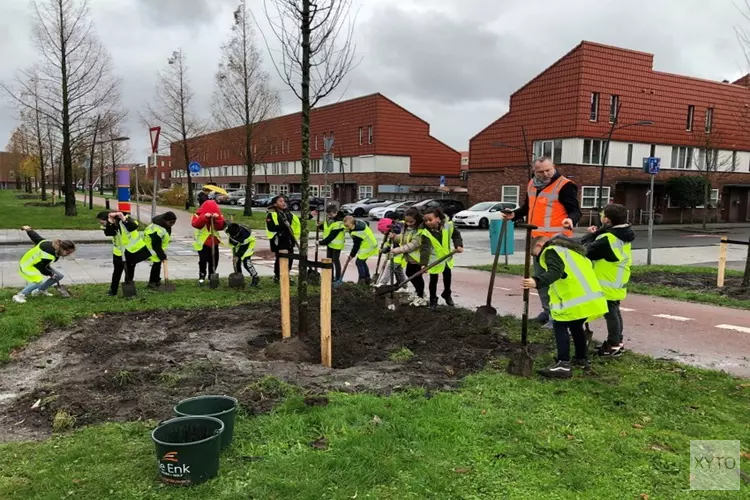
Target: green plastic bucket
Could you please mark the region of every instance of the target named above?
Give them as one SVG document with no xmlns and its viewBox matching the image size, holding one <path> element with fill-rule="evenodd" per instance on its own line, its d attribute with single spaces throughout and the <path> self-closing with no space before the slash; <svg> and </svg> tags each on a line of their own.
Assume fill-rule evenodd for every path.
<svg viewBox="0 0 750 500">
<path fill-rule="evenodd" d="M 223 422 L 217 418 L 202 416 L 177 417 L 163 422 L 152 432 L 152 439 L 155 444 L 159 473 L 163 483 L 179 486 L 190 486 L 200 484 L 213 478 L 218 474 L 221 445 L 221 438 L 225 428 Z"/>
<path fill-rule="evenodd" d="M 208 416 L 220 419 L 224 424 L 224 431 L 222 437 L 222 448 L 229 446 L 233 439 L 234 422 L 238 403 L 235 398 L 227 396 L 206 395 L 191 398 L 180 401 L 173 409 L 174 414 L 179 417 L 188 416 Z"/>
</svg>

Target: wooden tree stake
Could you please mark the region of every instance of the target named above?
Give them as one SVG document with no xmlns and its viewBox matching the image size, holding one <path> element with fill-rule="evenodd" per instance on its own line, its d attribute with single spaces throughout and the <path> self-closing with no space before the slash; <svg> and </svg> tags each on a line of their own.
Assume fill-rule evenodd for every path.
<svg viewBox="0 0 750 500">
<path fill-rule="evenodd" d="M 721 238 L 720 251 L 718 271 L 717 282 L 717 287 L 721 288 L 724 286 L 725 274 L 726 263 L 727 257 L 727 251 L 728 245 L 726 236 Z"/>
<path fill-rule="evenodd" d="M 282 337 L 287 338 L 291 337 L 291 309 L 290 286 L 289 266 L 287 258 L 280 258 L 279 260 L 280 280 L 281 319 L 282 333 Z M 279 250 L 279 254 L 288 254 L 288 250 Z"/>
<path fill-rule="evenodd" d="M 321 361 L 322 365 L 328 368 L 332 367 L 331 319 L 332 307 L 332 268 L 325 268 L 322 270 L 321 281 L 320 318 L 321 331 L 320 335 L 321 341 Z M 322 259 L 323 264 L 332 264 L 332 259 Z"/>
</svg>

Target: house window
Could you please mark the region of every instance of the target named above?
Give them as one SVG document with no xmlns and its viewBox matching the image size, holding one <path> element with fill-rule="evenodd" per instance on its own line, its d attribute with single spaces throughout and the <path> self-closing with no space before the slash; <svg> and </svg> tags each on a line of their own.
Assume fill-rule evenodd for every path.
<svg viewBox="0 0 750 500">
<path fill-rule="evenodd" d="M 732 160 L 730 168 L 730 171 L 734 171 L 737 169 L 738 165 L 738 158 L 737 151 L 733 151 L 732 154 Z"/>
<path fill-rule="evenodd" d="M 162 172 L 161 175 L 161 179 L 164 180 L 165 180 L 166 177 L 165 172 Z"/>
<path fill-rule="evenodd" d="M 558 164 L 562 162 L 562 151 L 563 141 L 561 140 L 555 140 L 554 142 L 553 157 L 553 163 Z"/>
<path fill-rule="evenodd" d="M 374 136 L 373 130 L 373 126 L 371 125 L 369 126 L 368 127 L 368 144 L 373 144 Z"/>
<path fill-rule="evenodd" d="M 274 162 L 272 165 L 271 174 L 274 175 L 279 175 L 279 164 L 278 162 Z"/>
<path fill-rule="evenodd" d="M 519 197 L 520 187 L 516 185 L 504 185 L 502 187 L 501 202 L 507 202 L 512 203 L 519 204 Z"/>
<path fill-rule="evenodd" d="M 712 189 L 710 193 L 709 204 L 711 208 L 717 208 L 719 201 L 719 189 Z M 670 199 L 668 198 L 667 208 L 682 208 L 672 204 Z M 693 208 L 697 208 L 701 209 L 704 208 L 704 205 L 698 205 Z M 688 206 L 684 208 L 689 208 Z"/>
<path fill-rule="evenodd" d="M 172 165 L 171 159 L 168 163 L 169 167 L 173 166 Z"/>
<path fill-rule="evenodd" d="M 272 184 L 271 186 L 270 184 L 269 194 L 275 195 L 279 194 L 279 186 L 277 185 Z"/>
<path fill-rule="evenodd" d="M 591 92 L 590 113 L 590 121 L 594 122 L 598 121 L 598 115 L 599 101 L 600 93 Z"/>
<path fill-rule="evenodd" d="M 325 198 L 331 198 L 332 196 L 332 187 L 329 185 L 322 185 L 320 186 L 321 190 L 321 194 L 318 196 Z"/>
<path fill-rule="evenodd" d="M 286 175 L 289 173 L 288 162 L 281 162 L 280 165 L 280 174 L 285 175 Z"/>
<path fill-rule="evenodd" d="M 358 198 L 361 200 L 368 199 L 373 197 L 373 186 L 369 185 L 365 186 L 361 185 L 359 186 L 358 187 Z"/>
<path fill-rule="evenodd" d="M 162 160 L 161 162 L 161 166 L 164 167 L 165 165 L 165 161 Z"/>
<path fill-rule="evenodd" d="M 582 191 L 581 204 L 581 208 L 585 208 L 592 209 L 598 207 L 598 202 L 599 190 L 598 186 L 583 186 Z M 610 194 L 610 187 L 607 186 L 602 188 L 602 204 L 604 205 L 609 202 Z"/>
<path fill-rule="evenodd" d="M 693 127 L 694 116 L 695 106 L 693 105 L 689 105 L 688 107 L 687 116 L 686 131 L 692 131 Z"/>
<path fill-rule="evenodd" d="M 321 173 L 321 160 L 319 159 L 313 159 L 311 160 L 310 161 L 310 169 L 311 173 L 318 174 L 316 173 Z"/>
<path fill-rule="evenodd" d="M 705 132 L 707 133 L 711 133 L 712 129 L 713 115 L 714 108 L 707 108 L 706 112 L 705 123 Z"/>
<path fill-rule="evenodd" d="M 676 146 L 672 148 L 672 155 L 671 164 L 673 169 L 691 169 L 691 161 L 693 154 L 693 148 L 689 147 L 676 147 Z"/>
<path fill-rule="evenodd" d="M 552 158 L 553 148 L 553 141 L 538 141 L 534 143 L 534 154 L 535 158 L 545 157 Z"/>
<path fill-rule="evenodd" d="M 291 144 L 289 139 L 287 139 L 287 153 L 290 153 L 291 151 Z"/>
<path fill-rule="evenodd" d="M 609 124 L 615 123 L 617 118 L 619 103 L 619 96 L 615 95 L 610 95 L 610 105 Z"/>
<path fill-rule="evenodd" d="M 310 191 L 310 195 L 314 197 L 319 197 L 319 186 L 317 185 L 310 185 L 309 187 Z"/>
<path fill-rule="evenodd" d="M 289 185 L 287 184 L 283 184 L 278 186 L 278 194 L 287 195 L 288 195 L 289 191 Z"/>
<path fill-rule="evenodd" d="M 627 151 L 627 158 L 626 165 L 628 166 L 632 166 L 633 148 L 633 144 L 628 144 Z"/>
<path fill-rule="evenodd" d="M 359 145 L 363 145 L 363 127 L 359 127 Z"/>
<path fill-rule="evenodd" d="M 601 157 L 602 151 L 604 147 L 604 140 L 596 140 L 584 139 L 583 158 L 583 164 L 592 164 L 597 165 L 601 164 Z"/>
<path fill-rule="evenodd" d="M 656 155 L 656 146 L 652 144 L 650 147 L 650 157 L 655 157 Z"/>
<path fill-rule="evenodd" d="M 719 161 L 718 154 L 718 150 L 712 149 L 699 149 L 698 163 L 697 165 L 698 169 L 710 172 L 718 170 Z"/>
<path fill-rule="evenodd" d="M 314 149 L 317 150 L 318 150 L 318 136 L 316 133 L 314 141 Z"/>
</svg>

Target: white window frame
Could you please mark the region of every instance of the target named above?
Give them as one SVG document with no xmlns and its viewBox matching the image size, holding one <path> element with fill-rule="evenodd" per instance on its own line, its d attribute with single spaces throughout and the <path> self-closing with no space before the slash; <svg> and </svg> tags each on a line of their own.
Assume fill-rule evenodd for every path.
<svg viewBox="0 0 750 500">
<path fill-rule="evenodd" d="M 368 144 L 373 144 L 374 138 L 374 134 L 373 127 L 374 126 L 370 125 L 368 127 Z"/>
<path fill-rule="evenodd" d="M 618 109 L 619 105 L 619 95 L 610 95 L 610 103 L 609 122 L 610 124 L 614 123 Z"/>
<path fill-rule="evenodd" d="M 317 174 L 321 173 L 321 164 L 323 162 L 319 159 L 311 159 L 310 162 L 310 173 L 313 174 Z"/>
<path fill-rule="evenodd" d="M 710 107 L 706 109 L 705 124 L 705 133 L 711 133 L 712 129 L 713 121 L 714 107 Z"/>
<path fill-rule="evenodd" d="M 358 199 L 362 200 L 365 199 L 370 199 L 374 197 L 374 190 L 372 185 L 358 185 Z"/>
<path fill-rule="evenodd" d="M 278 186 L 279 195 L 280 194 L 286 196 L 289 194 L 289 185 L 287 184 L 282 184 Z"/>
<path fill-rule="evenodd" d="M 317 197 L 319 197 L 319 192 L 320 190 L 318 185 L 311 185 L 309 186 L 310 190 L 310 196 Z"/>
<path fill-rule="evenodd" d="M 671 156 L 671 169 L 689 170 L 692 168 L 693 152 L 693 148 L 684 146 L 673 146 Z"/>
<path fill-rule="evenodd" d="M 591 165 L 601 165 L 602 155 L 604 152 L 606 141 L 601 139 L 584 139 L 583 143 L 583 147 L 582 164 Z M 599 150 L 598 157 L 598 161 L 594 161 L 594 157 L 593 153 L 594 149 L 594 143 L 598 143 Z M 589 149 L 589 161 L 586 161 L 586 147 L 588 143 Z"/>
<path fill-rule="evenodd" d="M 358 136 L 359 140 L 359 144 L 360 146 L 363 145 L 363 127 L 359 127 Z"/>
<path fill-rule="evenodd" d="M 590 100 L 590 112 L 589 121 L 594 122 L 598 122 L 598 117 L 600 101 L 600 92 L 592 92 Z"/>
<path fill-rule="evenodd" d="M 288 175 L 289 173 L 289 162 L 283 161 L 285 162 L 280 162 L 280 174 L 283 175 Z"/>
<path fill-rule="evenodd" d="M 693 105 L 688 105 L 687 119 L 686 126 L 686 131 L 691 132 L 692 132 L 694 123 L 695 106 Z"/>
<path fill-rule="evenodd" d="M 501 202 L 508 203 L 512 203 L 519 204 L 520 192 L 520 185 L 503 185 L 501 188 Z M 506 190 L 514 191 L 514 194 L 506 193 Z"/>
<path fill-rule="evenodd" d="M 593 209 L 597 208 L 599 191 L 599 186 L 582 186 L 581 191 L 581 209 Z M 602 189 L 603 196 L 602 197 L 602 202 L 605 206 L 609 201 L 611 192 L 609 186 L 603 186 Z M 590 204 L 586 202 L 587 198 L 593 200 Z M 593 189 L 593 194 L 586 194 L 588 189 L 590 193 Z"/>
<path fill-rule="evenodd" d="M 269 187 L 269 194 L 274 195 L 278 195 L 279 193 L 279 186 L 276 184 L 271 184 Z"/>
<path fill-rule="evenodd" d="M 320 188 L 322 188 L 319 197 L 326 198 L 332 198 L 332 186 L 330 185 L 321 185 Z"/>
</svg>

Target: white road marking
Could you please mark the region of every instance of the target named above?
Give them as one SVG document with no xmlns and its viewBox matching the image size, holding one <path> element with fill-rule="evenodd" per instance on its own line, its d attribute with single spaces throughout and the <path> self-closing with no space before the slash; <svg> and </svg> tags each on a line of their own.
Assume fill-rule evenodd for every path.
<svg viewBox="0 0 750 500">
<path fill-rule="evenodd" d="M 691 321 L 694 319 L 680 316 L 676 316 L 665 314 L 658 314 L 652 316 L 665 319 L 668 319 L 678 321 Z"/>
<path fill-rule="evenodd" d="M 511 291 L 511 289 L 510 288 L 500 287 L 494 287 L 504 291 Z"/>
<path fill-rule="evenodd" d="M 724 324 L 720 324 L 722 325 L 716 325 L 716 328 L 731 330 L 733 330 L 745 333 L 750 333 L 750 328 L 732 325 Z"/>
<path fill-rule="evenodd" d="M 637 310 L 628 308 L 622 307 L 620 307 L 620 310 L 624 312 L 634 312 Z"/>
</svg>

